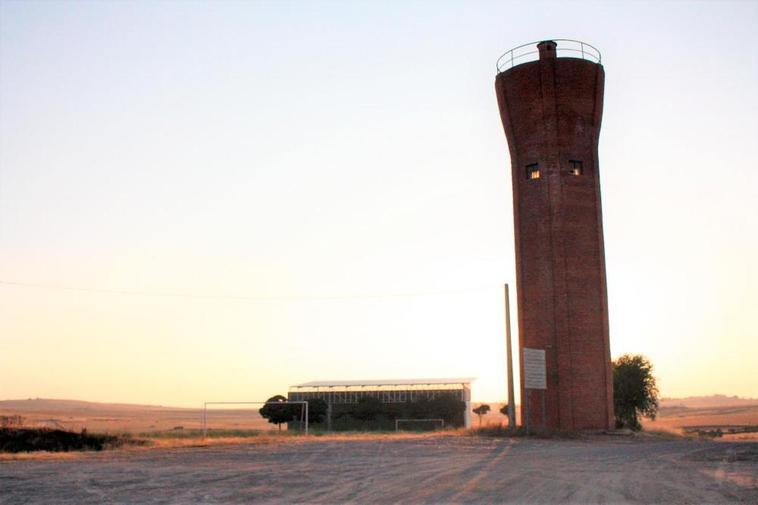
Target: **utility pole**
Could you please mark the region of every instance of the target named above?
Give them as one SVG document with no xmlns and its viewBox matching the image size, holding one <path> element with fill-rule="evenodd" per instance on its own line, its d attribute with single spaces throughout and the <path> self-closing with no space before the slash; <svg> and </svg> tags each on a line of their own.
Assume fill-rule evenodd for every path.
<svg viewBox="0 0 758 505">
<path fill-rule="evenodd" d="M 504 286 L 505 302 L 505 315 L 507 358 L 507 376 L 508 398 L 508 411 L 509 429 L 514 430 L 516 426 L 515 419 L 515 406 L 512 351 L 510 313 L 509 292 L 509 286 L 506 282 Z"/>
</svg>

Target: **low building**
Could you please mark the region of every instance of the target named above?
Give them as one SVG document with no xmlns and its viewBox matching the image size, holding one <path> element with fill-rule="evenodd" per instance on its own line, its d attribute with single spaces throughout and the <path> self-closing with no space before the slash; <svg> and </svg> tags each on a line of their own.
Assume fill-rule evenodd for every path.
<svg viewBox="0 0 758 505">
<path fill-rule="evenodd" d="M 445 398 L 453 398 L 463 403 L 463 412 L 449 419 L 448 424 L 469 428 L 471 424 L 471 383 L 474 378 L 440 378 L 438 379 L 397 379 L 377 380 L 317 381 L 290 386 L 288 396 L 289 401 L 308 401 L 314 399 L 322 399 L 328 406 L 325 427 L 330 430 L 334 428 L 335 420 L 343 418 L 364 398 L 377 398 L 385 407 L 385 417 L 392 420 L 399 418 L 415 420 L 419 417 L 414 404 L 430 403 Z"/>
</svg>

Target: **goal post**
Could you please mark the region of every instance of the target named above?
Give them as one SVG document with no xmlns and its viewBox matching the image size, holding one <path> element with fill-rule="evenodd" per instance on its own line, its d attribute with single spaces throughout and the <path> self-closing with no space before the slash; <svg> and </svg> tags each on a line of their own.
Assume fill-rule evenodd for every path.
<svg viewBox="0 0 758 505">
<path fill-rule="evenodd" d="M 308 401 L 283 401 L 279 402 L 271 401 L 234 401 L 226 402 L 212 401 L 210 402 L 204 402 L 202 416 L 203 438 L 207 438 L 208 424 L 208 406 L 233 405 L 288 405 L 300 405 L 300 419 L 304 424 L 304 434 L 309 435 L 309 418 Z"/>
<path fill-rule="evenodd" d="M 400 424 L 403 423 L 423 423 L 421 422 L 430 423 L 428 422 L 439 423 L 439 428 L 444 428 L 444 419 L 438 418 L 431 418 L 427 419 L 395 419 L 395 431 L 398 432 L 400 431 Z"/>
</svg>

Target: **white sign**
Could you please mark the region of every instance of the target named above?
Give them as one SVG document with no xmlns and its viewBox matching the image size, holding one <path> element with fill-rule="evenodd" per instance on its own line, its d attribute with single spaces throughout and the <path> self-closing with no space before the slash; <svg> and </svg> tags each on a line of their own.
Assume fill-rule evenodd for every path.
<svg viewBox="0 0 758 505">
<path fill-rule="evenodd" d="M 540 349 L 523 348 L 523 355 L 524 377 L 524 389 L 547 389 L 546 378 L 545 350 Z"/>
</svg>

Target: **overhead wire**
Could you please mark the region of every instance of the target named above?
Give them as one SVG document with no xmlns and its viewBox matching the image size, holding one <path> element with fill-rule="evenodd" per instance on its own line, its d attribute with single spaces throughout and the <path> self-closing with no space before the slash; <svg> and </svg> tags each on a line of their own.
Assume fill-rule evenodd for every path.
<svg viewBox="0 0 758 505">
<path fill-rule="evenodd" d="M 431 296 L 483 291 L 488 289 L 501 288 L 503 284 L 488 284 L 447 289 L 440 289 L 412 292 L 390 293 L 356 293 L 336 295 L 296 295 L 262 296 L 210 294 L 151 291 L 129 290 L 50 284 L 0 280 L 0 286 L 6 286 L 58 290 L 64 291 L 134 296 L 187 298 L 270 302 L 305 301 L 326 301 L 405 298 Z"/>
</svg>

